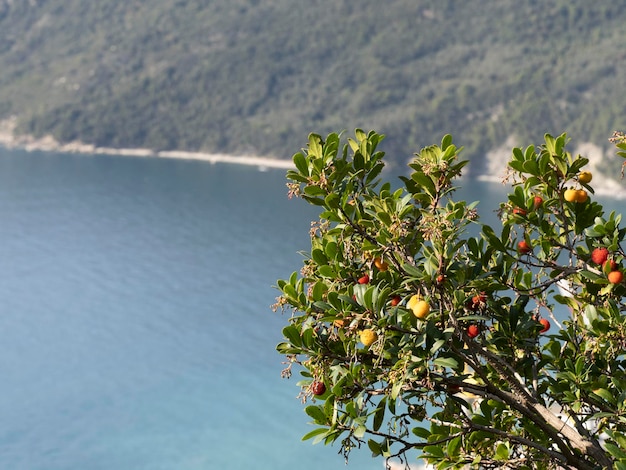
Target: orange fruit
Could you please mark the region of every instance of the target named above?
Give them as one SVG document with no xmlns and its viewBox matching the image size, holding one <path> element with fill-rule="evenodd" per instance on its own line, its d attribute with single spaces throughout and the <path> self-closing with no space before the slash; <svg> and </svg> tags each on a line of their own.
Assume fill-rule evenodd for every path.
<svg viewBox="0 0 626 470">
<path fill-rule="evenodd" d="M 390 268 L 389 267 L 388 263 L 381 259 L 380 257 L 376 257 L 374 260 L 374 264 L 376 268 L 383 272 L 388 270 Z"/>
<path fill-rule="evenodd" d="M 615 271 L 611 271 L 607 276 L 610 283 L 614 284 L 618 284 L 622 282 L 624 277 L 623 273 L 621 271 L 617 270 Z"/>
<path fill-rule="evenodd" d="M 539 322 L 542 326 L 542 328 L 540 331 L 540 333 L 544 333 L 548 331 L 549 330 L 551 325 L 550 324 L 549 320 L 543 318 L 539 320 Z"/>
<path fill-rule="evenodd" d="M 588 197 L 588 195 L 586 191 L 582 189 L 578 189 L 580 190 L 576 190 L 576 193 L 575 202 L 579 203 L 583 203 L 587 201 Z"/>
</svg>

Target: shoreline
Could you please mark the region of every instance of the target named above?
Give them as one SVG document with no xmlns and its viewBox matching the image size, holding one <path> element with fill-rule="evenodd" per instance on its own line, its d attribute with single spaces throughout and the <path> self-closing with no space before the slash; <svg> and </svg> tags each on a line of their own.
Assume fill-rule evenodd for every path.
<svg viewBox="0 0 626 470">
<path fill-rule="evenodd" d="M 101 147 L 76 141 L 65 144 L 59 142 L 50 135 L 38 138 L 28 135 L 14 135 L 15 120 L 0 121 L 0 147 L 11 150 L 15 149 L 30 152 L 52 152 L 91 155 L 103 155 L 137 157 L 162 158 L 185 160 L 205 161 L 213 164 L 218 163 L 224 163 L 257 166 L 261 170 L 270 168 L 287 169 L 294 169 L 295 165 L 291 159 L 285 159 L 247 155 L 233 155 L 218 153 L 195 152 L 178 150 L 158 151 L 146 148 L 123 148 Z"/>
<path fill-rule="evenodd" d="M 86 144 L 78 141 L 62 144 L 49 135 L 38 139 L 28 135 L 14 135 L 15 121 L 11 119 L 0 122 L 0 147 L 8 149 L 17 149 L 29 152 L 52 152 L 91 155 L 103 155 L 151 158 L 161 158 L 208 162 L 212 164 L 221 163 L 257 166 L 260 171 L 265 171 L 269 169 L 296 169 L 292 159 L 285 159 L 247 155 L 235 155 L 177 150 L 157 151 L 146 148 L 126 148 L 98 147 L 92 144 Z M 595 195 L 621 200 L 626 199 L 626 181 L 601 177 L 596 173 L 595 181 L 602 183 L 594 188 Z M 501 176 L 490 174 L 478 174 L 472 178 L 478 181 L 503 184 Z"/>
</svg>

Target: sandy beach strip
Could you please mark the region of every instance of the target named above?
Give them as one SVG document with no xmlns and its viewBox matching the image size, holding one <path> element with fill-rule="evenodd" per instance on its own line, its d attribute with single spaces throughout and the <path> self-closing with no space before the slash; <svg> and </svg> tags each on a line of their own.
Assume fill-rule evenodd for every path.
<svg viewBox="0 0 626 470">
<path fill-rule="evenodd" d="M 263 168 L 274 168 L 291 169 L 295 167 L 291 160 L 251 156 L 238 156 L 223 154 L 210 154 L 197 152 L 175 151 L 161 151 L 156 153 L 156 156 L 162 158 L 169 158 L 207 161 L 213 163 L 223 163 L 240 164 L 256 166 Z"/>
<path fill-rule="evenodd" d="M 214 164 L 219 163 L 236 164 L 256 166 L 262 169 L 276 168 L 283 169 L 291 169 L 295 168 L 292 160 L 257 156 L 220 154 L 176 150 L 166 151 L 156 151 L 145 148 L 123 148 L 101 147 L 81 142 L 60 143 L 50 135 L 39 138 L 28 135 L 18 135 L 14 134 L 15 120 L 11 119 L 0 122 L 0 146 L 9 149 L 22 149 L 30 152 L 34 151 L 68 153 L 91 155 L 103 155 L 162 158 L 206 161 Z"/>
</svg>

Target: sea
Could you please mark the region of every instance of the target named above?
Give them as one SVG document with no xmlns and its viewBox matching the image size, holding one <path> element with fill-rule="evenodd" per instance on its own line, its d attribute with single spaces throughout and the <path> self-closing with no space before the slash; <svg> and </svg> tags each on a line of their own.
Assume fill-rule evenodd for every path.
<svg viewBox="0 0 626 470">
<path fill-rule="evenodd" d="M 287 196 L 285 170 L 187 160 L 0 150 L 0 468 L 11 470 L 180 470 L 247 469 L 296 470 L 384 470 L 384 459 L 373 459 L 367 447 L 353 451 L 347 465 L 337 446 L 314 445 L 300 438 L 313 429 L 298 396 L 297 377 L 281 379 L 282 357 L 274 350 L 289 315 L 271 311 L 277 294 L 276 281 L 298 270 L 303 262 L 299 250 L 308 250 L 310 221 L 317 218 L 318 210 Z M 459 196 L 468 200 L 485 200 L 488 218 L 505 192 L 500 184 L 467 181 Z"/>
</svg>

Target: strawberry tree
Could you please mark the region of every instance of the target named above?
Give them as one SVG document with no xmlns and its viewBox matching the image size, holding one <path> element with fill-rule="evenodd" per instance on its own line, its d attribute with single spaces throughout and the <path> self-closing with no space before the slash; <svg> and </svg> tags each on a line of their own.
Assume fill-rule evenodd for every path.
<svg viewBox="0 0 626 470">
<path fill-rule="evenodd" d="M 335 132 L 325 138 L 311 133 L 307 147 L 292 157 L 296 168 L 287 172 L 289 194 L 320 207 L 320 216 L 310 229 L 311 244 L 300 270 L 278 283 L 278 306 L 291 314 L 277 350 L 286 357 L 285 376 L 300 373 L 301 394 L 314 427 L 303 439 L 338 445 L 345 457 L 355 448 L 367 447 L 372 455 L 409 461 L 419 457 L 439 468 L 599 469 L 608 468 L 626 469 L 626 324 L 622 265 L 625 255 L 621 244 L 626 233 L 616 213 L 606 214 L 594 198 L 587 158 L 566 151 L 567 136 L 546 136 L 542 146 L 513 149 L 507 177 L 512 192 L 499 206 L 499 227 L 481 224 L 476 204 L 455 199 L 455 183 L 467 163 L 448 134 L 439 144 L 422 149 L 409 164 L 410 173 L 395 185 L 383 181 L 384 153 L 377 148 L 384 136 L 359 130 L 345 144 Z"/>
</svg>

